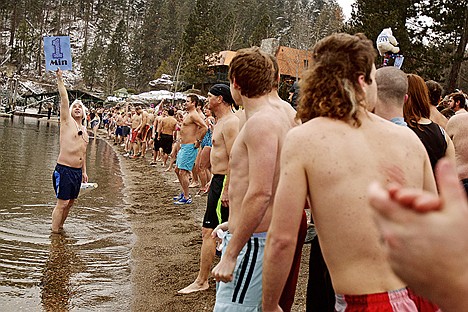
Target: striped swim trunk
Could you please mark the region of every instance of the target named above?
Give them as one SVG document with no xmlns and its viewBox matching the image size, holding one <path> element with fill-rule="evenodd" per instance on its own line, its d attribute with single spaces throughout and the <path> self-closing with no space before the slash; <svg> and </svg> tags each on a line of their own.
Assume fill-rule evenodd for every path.
<svg viewBox="0 0 468 312">
<path fill-rule="evenodd" d="M 427 300 L 417 295 L 408 288 L 404 288 L 402 289 L 380 293 L 364 295 L 342 295 L 336 294 L 335 312 L 340 312 L 416 312 L 420 311 L 429 312 L 442 312 L 438 307 Z"/>
<path fill-rule="evenodd" d="M 217 286 L 216 298 L 216 302 L 213 310 L 217 312 L 226 311 L 233 311 L 254 312 L 262 310 L 262 274 L 264 250 L 267 232 L 262 233 L 254 233 L 241 251 L 237 258 L 236 265 L 233 276 L 233 281 L 227 283 L 219 282 Z M 226 243 L 223 250 L 223 255 L 232 236 L 229 232 L 225 237 Z"/>
</svg>

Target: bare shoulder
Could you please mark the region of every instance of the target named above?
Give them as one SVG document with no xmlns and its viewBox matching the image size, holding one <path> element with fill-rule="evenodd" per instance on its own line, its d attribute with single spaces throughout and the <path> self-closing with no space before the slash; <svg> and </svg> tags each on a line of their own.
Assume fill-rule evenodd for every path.
<svg viewBox="0 0 468 312">
<path fill-rule="evenodd" d="M 460 113 L 462 114 L 457 114 L 451 117 L 448 122 L 447 125 L 448 126 L 459 126 L 468 123 L 468 113 Z M 467 126 L 468 128 L 468 125 Z"/>
<path fill-rule="evenodd" d="M 226 129 L 236 128 L 237 130 L 239 127 L 239 117 L 238 119 L 235 115 L 231 115 L 226 118 L 226 119 L 223 123 L 223 130 Z"/>
</svg>

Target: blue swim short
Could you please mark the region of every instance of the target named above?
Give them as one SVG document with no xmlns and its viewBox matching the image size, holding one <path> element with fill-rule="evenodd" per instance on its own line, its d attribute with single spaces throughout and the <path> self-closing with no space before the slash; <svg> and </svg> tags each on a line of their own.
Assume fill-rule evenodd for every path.
<svg viewBox="0 0 468 312">
<path fill-rule="evenodd" d="M 233 281 L 227 283 L 221 282 L 217 283 L 216 300 L 213 312 L 229 311 L 242 312 L 254 312 L 261 311 L 262 305 L 262 278 L 264 250 L 266 239 L 266 232 L 262 233 L 254 233 L 238 255 L 233 275 Z M 223 254 L 225 253 L 229 240 L 233 237 L 229 232 L 225 237 L 225 245 L 223 249 Z"/>
<path fill-rule="evenodd" d="M 177 168 L 189 171 L 191 171 L 194 165 L 198 151 L 194 144 L 181 144 L 180 150 L 177 155 L 176 164 Z"/>
<path fill-rule="evenodd" d="M 82 180 L 82 168 L 73 168 L 65 165 L 57 164 L 54 171 L 52 176 L 55 193 L 57 198 L 64 200 L 77 199 L 80 189 Z"/>
</svg>

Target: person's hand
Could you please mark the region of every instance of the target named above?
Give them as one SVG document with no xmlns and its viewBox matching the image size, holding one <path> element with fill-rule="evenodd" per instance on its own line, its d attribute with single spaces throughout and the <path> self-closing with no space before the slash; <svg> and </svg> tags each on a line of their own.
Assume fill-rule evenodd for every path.
<svg viewBox="0 0 468 312">
<path fill-rule="evenodd" d="M 221 231 L 226 232 L 228 229 L 228 222 L 224 222 L 224 223 L 219 224 L 212 232 L 211 234 L 212 238 L 216 239 L 217 237 L 217 231 L 219 230 L 223 230 Z"/>
<path fill-rule="evenodd" d="M 88 183 L 88 177 L 86 173 L 82 173 L 82 183 Z"/>
<path fill-rule="evenodd" d="M 58 67 L 56 71 L 57 77 L 58 79 L 62 79 L 63 78 L 62 75 L 63 73 L 61 69 L 59 68 Z"/>
<path fill-rule="evenodd" d="M 454 164 L 449 160 L 443 159 L 437 164 L 436 175 L 441 198 L 434 194 L 414 189 L 404 188 L 398 185 L 393 185 L 386 189 L 375 183 L 370 186 L 368 193 L 370 203 L 375 212 L 375 219 L 380 230 L 386 251 L 393 270 L 412 289 L 442 306 L 442 310 L 453 302 L 465 298 L 468 291 L 468 230 L 468 205 L 466 195 L 458 179 Z"/>
<path fill-rule="evenodd" d="M 235 267 L 236 263 L 236 259 L 235 258 L 233 259 L 224 255 L 223 255 L 221 259 L 221 260 L 212 271 L 213 276 L 218 283 L 219 281 L 226 282 L 231 282 L 233 279 L 233 274 Z"/>
<path fill-rule="evenodd" d="M 227 209 L 228 209 L 229 205 L 229 196 L 228 191 L 226 188 L 222 193 L 221 200 L 221 204 L 222 208 Z"/>
<path fill-rule="evenodd" d="M 194 143 L 194 147 L 197 148 L 201 147 L 200 146 L 200 143 L 202 143 L 198 140 Z"/>
</svg>

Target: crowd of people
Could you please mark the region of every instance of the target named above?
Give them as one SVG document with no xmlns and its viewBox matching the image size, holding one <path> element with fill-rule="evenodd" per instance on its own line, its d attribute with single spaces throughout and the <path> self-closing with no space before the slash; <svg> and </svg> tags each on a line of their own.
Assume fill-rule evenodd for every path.
<svg viewBox="0 0 468 312">
<path fill-rule="evenodd" d="M 217 281 L 215 311 L 292 311 L 303 245 L 309 222 L 314 224 L 317 234 L 313 241 L 310 257 L 307 302 L 307 311 L 463 311 L 467 305 L 468 278 L 465 272 L 468 256 L 468 202 L 468 115 L 466 109 L 466 94 L 460 91 L 444 96 L 440 84 L 390 66 L 376 68 L 374 63 L 376 55 L 372 42 L 363 35 L 334 34 L 319 41 L 314 48 L 311 66 L 297 85 L 297 110 L 278 96 L 279 69 L 276 59 L 258 48 L 240 49 L 230 63 L 229 75 L 230 85 L 216 84 L 210 88 L 206 101 L 194 94 L 189 94 L 182 110 L 165 103 L 147 109 L 140 106 L 120 105 L 90 120 L 91 128 L 99 127 L 101 120 L 116 145 L 122 146 L 126 157 L 133 159 L 144 157 L 152 149 L 152 165 L 162 165 L 176 173 L 181 192 L 173 197 L 175 205 L 190 205 L 193 201 L 190 187 L 197 187 L 196 196 L 207 195 L 207 205 L 201 229 L 202 239 L 199 270 L 195 281 L 177 293 L 187 294 L 208 289 L 210 272 Z M 81 118 L 78 106 L 72 106 L 75 125 Z M 221 260 L 212 268 L 217 248 L 221 250 Z M 64 225 L 60 223 L 53 222 L 53 231 Z M 310 208 L 310 221 L 304 212 Z M 67 205 L 59 201 L 56 209 Z"/>
</svg>

